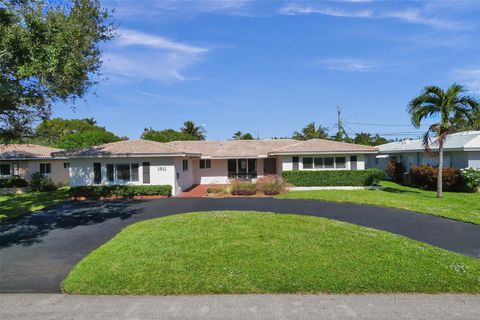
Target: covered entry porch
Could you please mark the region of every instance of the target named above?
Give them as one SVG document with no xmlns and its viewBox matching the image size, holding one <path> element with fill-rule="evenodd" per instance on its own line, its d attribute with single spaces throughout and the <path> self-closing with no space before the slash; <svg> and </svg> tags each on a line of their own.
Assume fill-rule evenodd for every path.
<svg viewBox="0 0 480 320">
<path fill-rule="evenodd" d="M 234 158 L 220 159 L 206 158 L 193 160 L 193 165 L 195 169 L 195 175 L 194 184 L 228 184 L 231 180 L 236 179 L 241 180 L 254 181 L 258 178 L 268 175 L 272 175 L 281 174 L 281 160 L 277 157 L 266 157 L 248 158 Z"/>
</svg>

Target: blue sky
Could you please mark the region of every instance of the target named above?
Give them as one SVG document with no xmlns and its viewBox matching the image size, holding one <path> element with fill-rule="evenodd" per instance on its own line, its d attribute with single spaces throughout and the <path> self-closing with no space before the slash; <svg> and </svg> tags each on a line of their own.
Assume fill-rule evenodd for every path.
<svg viewBox="0 0 480 320">
<path fill-rule="evenodd" d="M 419 132 L 409 125 L 409 117 L 405 110 L 408 101 L 418 93 L 424 85 L 431 84 L 446 87 L 454 82 L 465 84 L 473 94 L 480 95 L 480 1 L 302 1 L 141 1 L 101 1 L 104 6 L 115 9 L 113 21 L 119 25 L 118 38 L 104 46 L 105 60 L 102 72 L 108 79 L 97 86 L 84 102 L 78 102 L 73 110 L 68 106 L 58 106 L 53 115 L 68 118 L 94 117 L 99 124 L 119 135 L 137 139 L 145 127 L 178 129 L 186 119 L 206 126 L 208 139 L 229 139 L 235 131 L 249 132 L 262 138 L 285 137 L 312 121 L 330 128 L 335 133 L 336 107 L 340 105 L 347 132 L 352 134 L 363 131 L 401 137 L 418 136 Z"/>
</svg>

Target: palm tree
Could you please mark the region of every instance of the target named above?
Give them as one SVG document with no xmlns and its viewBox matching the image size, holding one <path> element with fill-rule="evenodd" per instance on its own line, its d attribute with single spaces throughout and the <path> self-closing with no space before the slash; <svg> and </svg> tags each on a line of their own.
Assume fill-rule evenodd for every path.
<svg viewBox="0 0 480 320">
<path fill-rule="evenodd" d="M 436 86 L 425 86 L 420 95 L 410 101 L 407 109 L 411 116 L 411 122 L 415 128 L 419 128 L 422 121 L 433 117 L 439 118 L 440 122 L 432 124 L 424 135 L 423 140 L 423 145 L 426 152 L 430 153 L 430 136 L 433 132 L 436 136 L 435 143 L 438 144 L 438 166 L 437 189 L 437 198 L 443 197 L 442 182 L 443 158 L 443 149 L 444 143 L 448 135 L 458 130 L 460 122 L 466 119 L 469 122 L 473 123 L 474 112 L 477 112 L 480 107 L 480 102 L 473 97 L 464 94 L 466 90 L 463 86 L 455 83 L 445 91 Z"/>
<path fill-rule="evenodd" d="M 206 132 L 204 128 L 201 126 L 196 126 L 196 124 L 192 121 L 185 121 L 181 130 L 181 132 L 188 134 L 196 138 L 196 140 L 205 140 L 206 136 Z"/>
<path fill-rule="evenodd" d="M 248 132 L 244 134 L 240 131 L 236 131 L 232 137 L 235 140 L 254 140 L 253 136 L 249 133 Z"/>
<path fill-rule="evenodd" d="M 234 140 L 240 140 L 243 135 L 244 134 L 240 131 L 237 131 L 237 133 L 236 131 L 232 137 Z"/>
<path fill-rule="evenodd" d="M 315 122 L 311 122 L 299 132 L 297 131 L 294 132 L 292 138 L 298 140 L 323 139 L 327 139 L 328 137 L 328 129 L 320 125 L 316 128 Z"/>
</svg>

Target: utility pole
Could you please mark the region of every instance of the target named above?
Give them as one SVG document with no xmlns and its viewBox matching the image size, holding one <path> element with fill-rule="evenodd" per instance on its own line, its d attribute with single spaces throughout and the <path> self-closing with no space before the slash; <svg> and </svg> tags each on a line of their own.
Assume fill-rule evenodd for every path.
<svg viewBox="0 0 480 320">
<path fill-rule="evenodd" d="M 337 107 L 337 122 L 338 130 L 338 134 L 339 136 L 342 128 L 341 117 L 341 109 L 338 105 Z"/>
</svg>

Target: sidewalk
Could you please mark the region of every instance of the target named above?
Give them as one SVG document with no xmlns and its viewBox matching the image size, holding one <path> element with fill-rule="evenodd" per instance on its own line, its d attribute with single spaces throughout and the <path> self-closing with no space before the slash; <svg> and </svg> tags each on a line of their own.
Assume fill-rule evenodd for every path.
<svg viewBox="0 0 480 320">
<path fill-rule="evenodd" d="M 0 299 L 0 319 L 85 319 L 89 320 L 102 319 L 209 319 L 303 319 L 425 319 L 440 320 L 445 319 L 480 319 L 480 295 L 409 295 L 405 294 L 393 295 L 232 295 L 180 296 L 76 296 L 57 294 L 1 294 Z"/>
</svg>

